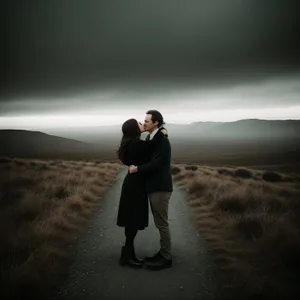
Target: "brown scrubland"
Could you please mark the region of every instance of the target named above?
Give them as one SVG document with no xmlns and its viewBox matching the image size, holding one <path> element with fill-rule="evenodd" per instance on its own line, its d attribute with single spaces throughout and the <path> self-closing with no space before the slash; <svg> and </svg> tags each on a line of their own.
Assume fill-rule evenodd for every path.
<svg viewBox="0 0 300 300">
<path fill-rule="evenodd" d="M 0 252 L 1 278 L 1 299 L 27 295 L 34 296 L 46 291 L 57 284 L 65 273 L 73 258 L 72 253 L 78 239 L 84 230 L 88 220 L 99 205 L 102 197 L 110 186 L 115 182 L 117 173 L 121 165 L 115 162 L 89 161 L 37 160 L 18 159 L 2 157 L 0 161 L 0 241 L 1 245 Z"/>
<path fill-rule="evenodd" d="M 300 175 L 232 166 L 223 167 L 181 163 L 175 162 L 172 166 L 173 182 L 187 192 L 187 203 L 192 207 L 194 223 L 207 242 L 208 249 L 217 266 L 222 285 L 221 295 L 226 299 L 269 299 L 277 297 L 281 299 L 293 299 L 294 295 L 299 295 L 298 279 L 300 275 L 300 196 Z M 91 160 L 58 160 L 24 159 L 0 157 L 0 232 L 1 296 L 7 299 L 19 295 L 41 295 L 61 282 L 74 258 L 78 241 L 85 229 L 88 221 L 101 203 L 101 199 L 116 180 L 116 176 L 122 165 L 115 161 Z"/>
<path fill-rule="evenodd" d="M 271 171 L 255 170 L 239 167 L 216 167 L 180 164 L 173 164 L 172 169 L 174 181 L 188 193 L 188 201 L 194 213 L 195 224 L 207 241 L 209 249 L 220 271 L 223 297 L 229 299 L 294 299 L 295 295 L 299 295 L 300 257 L 300 175 L 289 175 Z"/>
</svg>

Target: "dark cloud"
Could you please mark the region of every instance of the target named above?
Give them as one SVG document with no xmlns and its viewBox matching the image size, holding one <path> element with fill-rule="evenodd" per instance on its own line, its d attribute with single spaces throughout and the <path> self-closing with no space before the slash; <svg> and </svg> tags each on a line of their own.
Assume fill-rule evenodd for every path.
<svg viewBox="0 0 300 300">
<path fill-rule="evenodd" d="M 116 82 L 125 84 L 129 80 L 137 85 L 144 81 L 161 80 L 178 82 L 194 80 L 196 85 L 200 83 L 215 85 L 231 81 L 245 81 L 267 77 L 273 74 L 289 73 L 300 69 L 299 48 L 299 8 L 298 1 L 218 0 L 154 1 L 129 0 L 123 1 L 78 0 L 50 1 L 29 0 L 25 1 L 7 1 L 1 6 L 2 38 L 3 51 L 2 60 L 2 95 L 7 96 L 28 93 L 53 93 L 75 88 L 107 86 Z"/>
<path fill-rule="evenodd" d="M 230 85 L 207 86 L 203 85 L 197 86 L 194 82 L 189 85 L 181 83 L 175 84 L 171 82 L 156 83 L 141 83 L 138 85 L 118 84 L 103 86 L 100 89 L 80 90 L 62 94 L 58 96 L 49 95 L 41 97 L 36 95 L 0 101 L 0 116 L 13 116 L 61 114 L 96 114 L 108 115 L 112 113 L 118 115 L 139 111 L 144 113 L 146 108 L 159 108 L 170 113 L 185 112 L 191 112 L 192 113 L 217 110 L 258 109 L 279 109 L 292 108 L 299 111 L 300 99 L 300 73 L 294 76 L 273 78 L 262 81 L 250 82 L 242 84 Z"/>
</svg>

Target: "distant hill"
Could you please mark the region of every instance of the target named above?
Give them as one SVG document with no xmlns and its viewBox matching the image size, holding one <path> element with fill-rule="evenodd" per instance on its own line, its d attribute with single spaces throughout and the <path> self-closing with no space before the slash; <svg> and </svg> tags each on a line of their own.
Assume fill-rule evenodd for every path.
<svg viewBox="0 0 300 300">
<path fill-rule="evenodd" d="M 0 130 L 0 155 L 4 156 L 29 157 L 33 157 L 38 158 L 43 157 L 48 158 L 52 157 L 57 158 L 59 157 L 64 158 L 77 158 L 89 156 L 97 156 L 101 157 L 108 152 L 105 145 L 88 143 L 76 140 L 51 135 L 38 131 L 16 130 Z"/>
<path fill-rule="evenodd" d="M 262 141 L 289 140 L 291 141 L 300 139 L 300 120 L 270 120 L 246 119 L 233 122 L 197 122 L 189 124 L 174 124 L 170 123 L 165 124 L 171 139 L 184 141 L 188 140 L 215 141 L 225 140 L 230 141 L 234 140 L 237 141 L 258 140 Z M 46 132 L 57 135 L 72 138 L 83 141 L 97 143 L 102 142 L 104 138 L 107 143 L 118 143 L 120 140 L 122 135 L 121 130 L 121 125 L 116 126 L 98 126 L 81 128 L 65 129 L 50 129 Z"/>
<path fill-rule="evenodd" d="M 194 126 L 199 129 L 199 136 L 214 138 L 231 139 L 266 139 L 270 140 L 277 139 L 292 139 L 296 138 L 299 139 L 300 127 L 300 120 L 285 120 L 281 121 L 277 120 L 268 120 L 250 119 L 245 120 L 241 120 L 233 122 L 217 123 L 211 124 L 210 128 L 204 127 L 202 123 L 195 123 Z"/>
<path fill-rule="evenodd" d="M 279 165 L 300 163 L 300 120 L 271 121 L 267 120 L 248 119 L 234 122 L 198 122 L 190 124 L 164 124 L 168 131 L 172 149 L 172 159 L 177 162 L 209 164 L 244 165 Z M 116 152 L 122 136 L 121 126 L 100 126 L 81 128 L 44 130 L 47 132 L 18 130 L 0 130 L 0 155 L 23 157 L 43 157 L 47 158 L 56 157 L 75 159 L 116 159 Z M 145 138 L 146 132 L 141 137 Z"/>
</svg>

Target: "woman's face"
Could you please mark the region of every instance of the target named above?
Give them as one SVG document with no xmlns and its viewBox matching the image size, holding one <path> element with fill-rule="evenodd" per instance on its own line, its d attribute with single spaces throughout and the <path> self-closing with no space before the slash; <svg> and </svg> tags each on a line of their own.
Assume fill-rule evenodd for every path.
<svg viewBox="0 0 300 300">
<path fill-rule="evenodd" d="M 137 122 L 138 124 L 138 126 L 141 132 L 144 132 L 145 130 L 143 124 L 139 122 Z"/>
</svg>

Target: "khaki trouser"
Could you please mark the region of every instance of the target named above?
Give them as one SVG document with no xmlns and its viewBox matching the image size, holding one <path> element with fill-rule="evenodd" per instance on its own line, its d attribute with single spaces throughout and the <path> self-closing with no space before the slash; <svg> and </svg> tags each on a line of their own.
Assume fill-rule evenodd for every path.
<svg viewBox="0 0 300 300">
<path fill-rule="evenodd" d="M 161 248 L 160 251 L 161 255 L 167 259 L 172 259 L 171 252 L 171 238 L 168 221 L 168 210 L 169 202 L 172 192 L 154 192 L 149 194 L 150 204 L 155 224 L 160 234 L 160 244 Z"/>
</svg>

